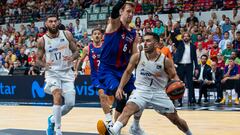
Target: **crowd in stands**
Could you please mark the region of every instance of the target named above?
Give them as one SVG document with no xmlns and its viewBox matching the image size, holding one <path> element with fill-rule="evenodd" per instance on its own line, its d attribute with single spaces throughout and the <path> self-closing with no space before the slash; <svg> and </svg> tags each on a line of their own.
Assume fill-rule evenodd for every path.
<svg viewBox="0 0 240 135">
<path fill-rule="evenodd" d="M 89 8 L 100 6 L 102 7 L 107 6 L 111 6 L 118 0 L 0 0 L 0 24 L 11 23 L 15 23 L 36 21 L 40 21 L 44 20 L 47 14 L 56 13 L 61 17 L 65 19 L 79 18 L 84 13 L 84 9 Z M 195 11 L 209 11 L 213 9 L 222 10 L 227 10 L 240 7 L 240 0 L 131 0 L 137 3 L 136 10 L 136 14 L 160 13 L 175 13 L 180 11 L 180 10 L 184 12 L 188 12 L 193 9 Z"/>
<path fill-rule="evenodd" d="M 172 11 L 163 11 L 168 13 L 168 21 L 164 22 L 159 18 L 157 14 L 148 14 L 147 20 L 141 20 L 140 16 L 133 20 L 132 27 L 136 28 L 139 35 L 139 44 L 142 44 L 142 36 L 147 32 L 152 32 L 157 33 L 160 37 L 159 50 L 174 61 L 176 49 L 176 41 L 182 40 L 183 33 L 188 32 L 191 36 L 191 43 L 195 45 L 197 49 L 196 52 L 199 66 L 209 65 L 210 69 L 208 73 L 214 74 L 214 79 L 218 78 L 215 83 L 222 88 L 218 93 L 218 102 L 225 102 L 222 90 L 231 88 L 240 89 L 235 87 L 236 82 L 230 80 L 237 80 L 240 75 L 240 21 L 240 13 L 237 12 L 237 8 L 233 8 L 232 13 L 232 17 L 225 15 L 218 19 L 214 11 L 211 15 L 211 19 L 207 22 L 203 20 L 200 21 L 195 15 L 194 11 L 204 9 L 194 9 L 189 11 L 183 7 L 187 4 L 197 2 L 190 0 L 178 0 L 174 2 L 170 0 L 168 1 L 167 7 L 173 7 L 175 10 L 168 9 Z M 42 74 L 41 70 L 35 67 L 36 55 L 36 41 L 45 34 L 46 29 L 43 27 L 36 27 L 34 21 L 39 21 L 39 18 L 33 18 L 32 22 L 27 25 L 21 25 L 18 31 L 9 23 L 6 24 L 6 28 L 0 27 L 0 75 L 17 75 L 15 74 L 35 75 Z M 113 4 L 115 1 L 105 0 L 104 2 L 100 0 L 72 0 L 74 1 L 68 0 L 49 0 L 45 1 L 39 0 L 1 0 L 0 5 L 5 5 L 0 7 L 0 16 L 5 16 L 14 15 L 20 16 L 25 14 L 32 15 L 35 9 L 40 14 L 45 14 L 57 9 L 59 13 L 61 8 L 64 14 L 67 9 L 74 19 L 80 17 L 73 13 L 74 9 L 77 12 L 83 8 L 90 6 L 90 4 L 98 6 L 103 2 L 105 4 Z M 69 30 L 74 36 L 77 41 L 80 48 L 82 48 L 91 42 L 86 29 L 81 27 L 79 18 L 65 26 L 60 23 L 59 28 Z M 152 9 L 149 5 L 153 5 L 154 11 L 162 11 L 159 7 L 162 3 L 162 1 L 153 0 L 137 0 L 138 4 L 136 9 L 138 13 L 148 13 L 147 9 Z M 82 74 L 90 74 L 89 60 L 86 58 L 79 69 Z M 201 76 L 201 67 L 199 73 L 194 73 L 194 81 L 204 80 L 208 79 L 207 75 Z M 197 0 L 212 3 L 210 2 L 222 1 L 219 3 L 235 3 L 234 6 L 238 6 L 237 1 L 225 0 L 224 1 L 218 0 Z M 176 12 L 175 7 L 182 7 L 177 10 L 178 14 L 177 18 L 174 19 L 171 12 Z M 215 76 L 215 67 L 222 72 L 219 75 Z M 218 8 L 227 9 L 225 4 L 218 4 Z M 186 18 L 183 13 L 188 11 L 190 13 L 190 17 Z M 202 90 L 200 95 L 206 95 Z M 212 84 L 208 80 L 205 84 Z M 204 5 L 199 6 L 200 7 L 206 7 Z M 235 102 L 239 104 L 239 100 Z M 16 18 L 17 23 L 19 18 Z M 207 101 L 206 96 L 204 101 Z"/>
</svg>

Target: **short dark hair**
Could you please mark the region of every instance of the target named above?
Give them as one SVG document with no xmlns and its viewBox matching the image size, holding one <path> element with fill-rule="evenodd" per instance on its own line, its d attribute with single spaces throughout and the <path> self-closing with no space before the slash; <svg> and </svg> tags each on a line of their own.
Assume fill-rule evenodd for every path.
<svg viewBox="0 0 240 135">
<path fill-rule="evenodd" d="M 201 59 L 203 57 L 206 57 L 208 60 L 208 56 L 205 54 L 201 55 Z"/>
<path fill-rule="evenodd" d="M 236 34 L 240 34 L 240 31 L 237 31 Z"/>
<path fill-rule="evenodd" d="M 153 36 L 153 39 L 158 42 L 160 41 L 159 36 L 155 33 L 151 32 L 147 32 L 147 34 L 146 32 L 144 36 L 149 36 L 147 35 Z"/>
<path fill-rule="evenodd" d="M 49 18 L 54 17 L 58 19 L 58 15 L 54 14 L 50 14 L 46 16 L 46 22 Z"/>
<path fill-rule="evenodd" d="M 99 32 L 103 33 L 103 30 L 102 29 L 97 27 L 98 28 L 94 28 L 92 31 L 92 35 L 95 31 L 101 31 Z"/>
</svg>

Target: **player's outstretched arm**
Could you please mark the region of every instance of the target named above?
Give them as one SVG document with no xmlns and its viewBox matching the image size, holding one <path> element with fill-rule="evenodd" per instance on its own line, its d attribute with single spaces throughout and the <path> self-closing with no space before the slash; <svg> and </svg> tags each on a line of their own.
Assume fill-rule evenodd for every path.
<svg viewBox="0 0 240 135">
<path fill-rule="evenodd" d="M 45 67 L 46 65 L 45 61 L 43 59 L 45 54 L 44 45 L 44 41 L 43 37 L 42 37 L 38 39 L 37 42 L 37 53 L 36 66 L 41 67 Z"/>
<path fill-rule="evenodd" d="M 165 60 L 165 70 L 171 80 L 180 80 L 178 76 L 174 66 L 173 61 L 169 59 L 166 57 Z"/>
<path fill-rule="evenodd" d="M 71 33 L 72 32 L 66 31 L 65 30 L 66 37 L 69 41 L 69 47 L 73 54 L 72 55 L 69 61 L 71 61 L 71 62 L 75 60 L 79 57 L 80 57 L 79 50 L 80 48 L 77 47 L 76 42 L 76 41 L 73 37 Z"/>
<path fill-rule="evenodd" d="M 116 93 L 116 98 L 120 99 L 124 98 L 122 97 L 123 93 L 123 89 L 125 85 L 126 85 L 129 80 L 131 76 L 133 71 L 137 65 L 138 63 L 139 57 L 140 57 L 139 53 L 134 53 L 136 54 L 133 54 L 127 67 L 121 79 L 118 89 Z"/>
<path fill-rule="evenodd" d="M 127 0 L 119 0 L 115 6 L 113 7 L 110 18 L 109 23 L 106 30 L 106 33 L 111 33 L 115 31 L 119 28 L 121 24 L 120 19 L 120 10 L 124 5 L 126 1 Z"/>
</svg>

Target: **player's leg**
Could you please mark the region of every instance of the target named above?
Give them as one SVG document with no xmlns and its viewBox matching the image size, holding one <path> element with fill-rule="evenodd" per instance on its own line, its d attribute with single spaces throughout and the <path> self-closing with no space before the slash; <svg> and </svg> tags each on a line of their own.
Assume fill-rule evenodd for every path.
<svg viewBox="0 0 240 135">
<path fill-rule="evenodd" d="M 130 103 L 127 103 L 123 110 L 121 114 L 118 118 L 116 122 L 114 124 L 112 128 L 110 128 L 111 133 L 114 134 L 118 134 L 120 132 L 121 128 L 125 126 L 127 123 L 130 117 L 135 113 L 139 111 L 139 109 L 138 105 L 132 102 L 128 102 Z"/>
<path fill-rule="evenodd" d="M 177 112 L 173 112 L 175 113 L 166 113 L 165 116 L 175 125 L 182 131 L 187 135 L 192 135 L 192 134 L 185 120 L 184 120 L 178 116 Z"/>
<path fill-rule="evenodd" d="M 74 107 L 75 103 L 76 92 L 75 91 L 74 82 L 72 81 L 63 81 L 62 83 L 62 87 L 63 91 L 62 96 L 64 97 L 64 101 L 65 101 L 63 106 L 61 107 L 62 115 L 63 116 L 65 115 Z"/>
<path fill-rule="evenodd" d="M 49 116 L 48 120 L 48 124 L 47 135 L 53 135 L 54 133 L 54 128 L 58 129 L 58 131 L 61 131 L 61 112 L 62 96 L 62 92 L 60 83 L 61 83 L 60 81 L 55 78 L 46 78 L 46 85 L 44 89 L 45 92 L 52 95 L 53 97 L 53 114 Z"/>
<path fill-rule="evenodd" d="M 144 110 L 140 110 L 140 111 L 134 114 L 134 118 L 131 127 L 130 125 L 129 133 L 135 135 L 145 135 L 145 133 L 143 129 L 141 128 L 139 122 L 140 124 L 140 119 L 142 115 L 143 111 Z"/>
<path fill-rule="evenodd" d="M 114 124 L 114 126 L 109 130 L 116 134 L 116 133 L 120 133 L 118 132 L 120 131 L 122 127 L 126 125 L 130 117 L 134 114 L 145 108 L 147 101 L 146 103 L 146 99 L 144 99 L 139 91 L 136 90 L 135 89 L 129 98 L 126 105 L 123 110 L 121 114 L 117 120 Z M 140 135 L 142 134 L 137 134 Z"/>
<path fill-rule="evenodd" d="M 103 89 L 99 89 L 98 92 L 101 106 L 105 115 L 105 122 L 110 124 L 111 122 L 111 126 L 113 124 L 112 121 L 111 109 L 111 105 L 112 105 L 108 95 L 104 94 L 104 90 Z"/>
<path fill-rule="evenodd" d="M 166 94 L 165 92 L 155 92 L 151 101 L 151 103 L 154 109 L 155 110 L 159 113 L 165 116 L 174 124 L 182 131 L 187 135 L 192 135 L 185 120 L 181 119 L 177 114 L 176 110 L 172 102 Z"/>
<path fill-rule="evenodd" d="M 60 135 L 62 134 L 61 131 L 61 117 L 62 113 L 61 113 L 62 97 L 62 90 L 57 88 L 58 89 L 54 89 L 52 93 L 53 97 L 53 113 L 54 121 L 55 125 L 56 135 Z"/>
</svg>

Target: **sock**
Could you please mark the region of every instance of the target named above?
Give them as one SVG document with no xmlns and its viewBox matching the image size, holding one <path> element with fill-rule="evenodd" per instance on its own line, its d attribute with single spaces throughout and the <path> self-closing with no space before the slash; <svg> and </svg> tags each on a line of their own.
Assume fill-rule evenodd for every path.
<svg viewBox="0 0 240 135">
<path fill-rule="evenodd" d="M 61 106 L 59 105 L 53 105 L 53 114 L 55 122 L 55 127 L 56 131 L 60 131 L 61 133 Z"/>
<path fill-rule="evenodd" d="M 123 124 L 121 122 L 117 121 L 114 123 L 114 127 L 113 125 L 112 129 L 114 133 L 119 133 L 119 132 L 123 126 Z"/>
<path fill-rule="evenodd" d="M 139 127 L 139 121 L 141 120 L 138 120 L 134 119 L 133 121 L 133 125 L 132 123 L 133 127 Z"/>
<path fill-rule="evenodd" d="M 187 135 L 192 135 L 191 130 L 190 132 L 190 128 L 187 132 L 184 133 Z"/>
<path fill-rule="evenodd" d="M 108 114 L 105 114 L 105 121 L 107 122 L 112 121 L 112 115 L 110 113 L 106 113 Z"/>
</svg>

